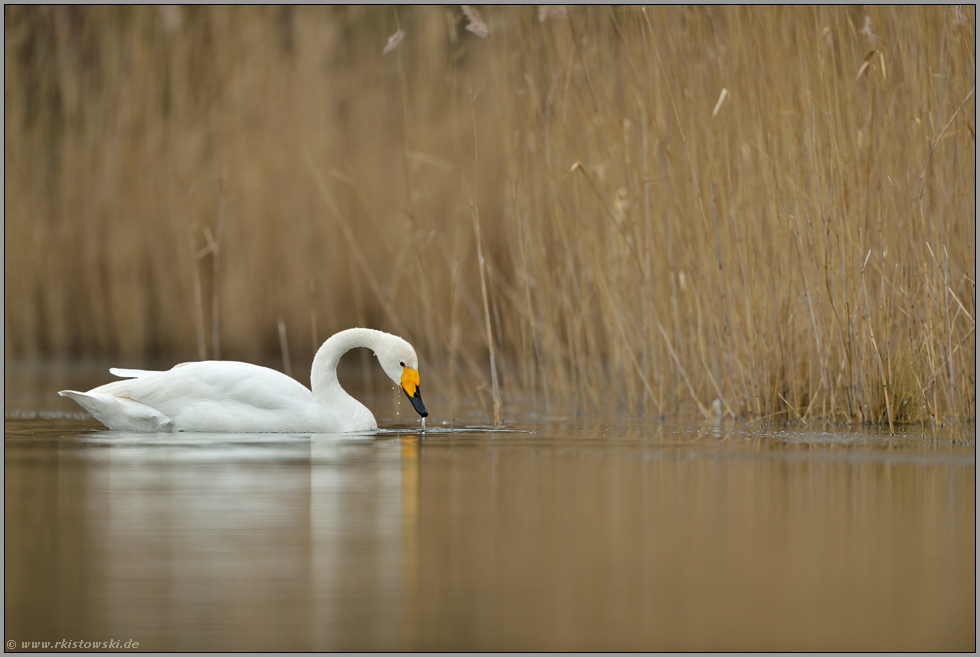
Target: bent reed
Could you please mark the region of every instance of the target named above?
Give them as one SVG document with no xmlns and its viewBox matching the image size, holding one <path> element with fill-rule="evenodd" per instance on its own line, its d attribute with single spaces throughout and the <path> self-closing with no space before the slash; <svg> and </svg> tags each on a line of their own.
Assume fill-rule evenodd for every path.
<svg viewBox="0 0 980 657">
<path fill-rule="evenodd" d="M 418 349 L 434 416 L 454 417 L 465 399 L 477 400 L 488 418 L 498 391 L 505 410 L 530 403 L 550 413 L 605 409 L 660 416 L 691 413 L 758 419 L 876 423 L 976 421 L 975 7 L 487 7 L 477 11 L 438 7 L 5 7 L 5 354 L 7 358 L 71 357 L 278 359 L 299 373 L 325 337 L 348 326 L 369 326 L 402 335 Z"/>
</svg>

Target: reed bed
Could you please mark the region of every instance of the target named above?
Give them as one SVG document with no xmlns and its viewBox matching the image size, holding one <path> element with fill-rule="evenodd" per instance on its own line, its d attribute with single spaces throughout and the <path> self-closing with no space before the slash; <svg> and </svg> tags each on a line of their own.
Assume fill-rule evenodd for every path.
<svg viewBox="0 0 980 657">
<path fill-rule="evenodd" d="M 470 400 L 487 414 L 529 404 L 551 413 L 612 410 L 637 415 L 701 414 L 745 419 L 877 423 L 976 421 L 976 273 L 975 7 L 561 7 L 521 8 L 5 7 L 5 12 L 5 355 L 9 358 L 71 357 L 279 359 L 302 380 L 317 344 L 335 330 L 362 324 L 402 334 L 419 350 L 428 405 L 445 419 Z M 366 355 L 352 366 L 365 368 L 367 385 L 384 390 Z"/>
</svg>

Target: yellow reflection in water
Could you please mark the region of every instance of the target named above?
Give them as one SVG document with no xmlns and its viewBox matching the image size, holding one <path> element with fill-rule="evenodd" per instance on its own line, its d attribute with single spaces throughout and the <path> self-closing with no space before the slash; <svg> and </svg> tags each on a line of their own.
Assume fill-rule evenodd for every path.
<svg viewBox="0 0 980 657">
<path fill-rule="evenodd" d="M 418 589 L 419 546 L 419 439 L 416 435 L 401 436 L 402 514 L 401 520 L 402 534 L 403 577 L 402 579 L 404 603 L 402 609 L 402 634 L 403 644 L 413 645 L 416 641 L 417 613 L 416 601 Z"/>
</svg>

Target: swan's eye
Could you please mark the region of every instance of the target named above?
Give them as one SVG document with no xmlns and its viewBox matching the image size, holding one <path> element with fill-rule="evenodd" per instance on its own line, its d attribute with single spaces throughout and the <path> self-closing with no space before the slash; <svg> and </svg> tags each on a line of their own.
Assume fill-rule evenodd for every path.
<svg viewBox="0 0 980 657">
<path fill-rule="evenodd" d="M 405 367 L 405 363 L 404 362 L 400 362 L 400 366 Z"/>
</svg>

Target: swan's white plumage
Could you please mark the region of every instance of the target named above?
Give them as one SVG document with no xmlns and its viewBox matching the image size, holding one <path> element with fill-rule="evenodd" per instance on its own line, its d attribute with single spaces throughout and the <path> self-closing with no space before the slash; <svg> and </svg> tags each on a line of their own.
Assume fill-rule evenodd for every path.
<svg viewBox="0 0 980 657">
<path fill-rule="evenodd" d="M 85 393 L 65 390 L 58 393 L 75 400 L 110 429 L 130 431 L 181 431 L 235 433 L 255 432 L 274 433 L 327 433 L 377 430 L 377 423 L 369 409 L 345 392 L 337 381 L 336 368 L 341 356 L 354 347 L 372 348 L 389 377 L 400 384 L 403 370 L 418 370 L 418 359 L 411 345 L 399 337 L 369 329 L 348 329 L 333 336 L 322 345 L 315 356 L 311 377 L 312 391 L 283 373 L 251 364 L 231 361 L 207 361 L 183 363 L 161 372 L 114 368 L 110 370 L 115 375 L 129 378 L 100 386 Z"/>
</svg>

